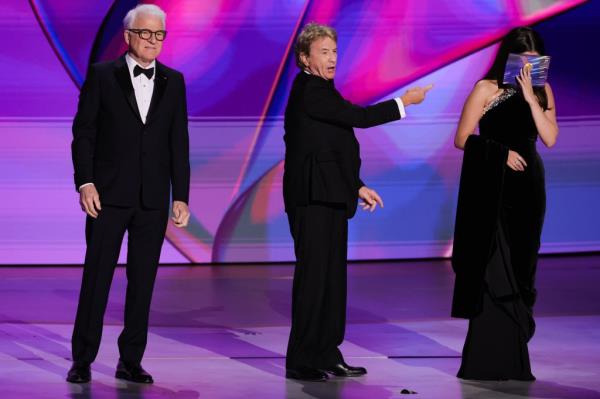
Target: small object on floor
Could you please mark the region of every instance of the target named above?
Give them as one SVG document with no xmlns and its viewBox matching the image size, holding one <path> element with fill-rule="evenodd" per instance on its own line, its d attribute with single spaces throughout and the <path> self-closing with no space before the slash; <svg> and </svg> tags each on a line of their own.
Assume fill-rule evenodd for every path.
<svg viewBox="0 0 600 399">
<path fill-rule="evenodd" d="M 402 389 L 400 393 L 403 394 L 418 394 L 416 393 L 418 392 L 414 391 L 407 389 Z"/>
<path fill-rule="evenodd" d="M 116 371 L 115 376 L 118 379 L 126 380 L 132 382 L 148 384 L 152 384 L 154 382 L 152 376 L 141 367 L 141 364 L 133 364 L 127 363 L 119 359 Z"/>
<path fill-rule="evenodd" d="M 89 363 L 79 362 L 73 362 L 72 366 L 68 372 L 66 380 L 67 382 L 81 384 L 90 382 L 91 378 L 91 371 Z"/>
</svg>

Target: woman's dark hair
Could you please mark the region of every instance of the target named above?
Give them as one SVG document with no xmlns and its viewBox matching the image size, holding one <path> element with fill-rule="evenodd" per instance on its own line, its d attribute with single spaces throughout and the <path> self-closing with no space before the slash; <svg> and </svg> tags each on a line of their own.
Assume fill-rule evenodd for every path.
<svg viewBox="0 0 600 399">
<path fill-rule="evenodd" d="M 509 53 L 513 53 L 518 54 L 526 52 L 536 52 L 541 55 L 546 55 L 545 47 L 542 39 L 540 35 L 530 27 L 518 27 L 511 30 L 502 40 L 495 58 L 491 67 L 483 79 L 492 80 L 497 82 L 498 87 L 503 88 L 507 86 L 503 82 L 505 67 Z M 535 87 L 534 85 L 533 89 L 540 105 L 544 110 L 548 110 L 548 101 L 545 89 L 544 87 Z"/>
</svg>

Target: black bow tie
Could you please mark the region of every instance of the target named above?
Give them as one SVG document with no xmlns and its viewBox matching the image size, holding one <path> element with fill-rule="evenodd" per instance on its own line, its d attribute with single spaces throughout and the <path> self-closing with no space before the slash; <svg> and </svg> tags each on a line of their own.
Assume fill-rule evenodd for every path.
<svg viewBox="0 0 600 399">
<path fill-rule="evenodd" d="M 150 68 L 146 69 L 142 68 L 138 65 L 135 65 L 133 73 L 135 78 L 141 74 L 144 74 L 149 80 L 152 79 L 152 78 L 154 74 L 154 68 Z"/>
</svg>

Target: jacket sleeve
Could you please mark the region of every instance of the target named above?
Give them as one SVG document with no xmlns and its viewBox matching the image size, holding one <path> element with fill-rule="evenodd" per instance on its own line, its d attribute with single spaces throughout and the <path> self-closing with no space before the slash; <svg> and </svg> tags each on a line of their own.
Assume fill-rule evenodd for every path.
<svg viewBox="0 0 600 399">
<path fill-rule="evenodd" d="M 172 197 L 173 201 L 181 201 L 187 203 L 189 202 L 190 176 L 189 146 L 188 118 L 185 82 L 183 75 L 179 75 L 179 79 L 180 89 L 179 87 L 180 97 L 176 109 L 170 133 L 171 169 Z"/>
<path fill-rule="evenodd" d="M 367 128 L 383 124 L 392 121 L 400 119 L 400 114 L 398 106 L 395 100 L 389 100 L 365 107 L 358 106 L 344 99 L 336 89 L 324 82 L 323 84 L 310 82 L 307 86 L 304 98 L 306 111 L 310 117 L 330 123 L 348 127 Z"/>
<path fill-rule="evenodd" d="M 100 86 L 98 74 L 93 64 L 89 70 L 85 81 L 80 92 L 77 112 L 75 116 L 72 128 L 73 138 L 71 145 L 72 159 L 74 167 L 74 178 L 76 191 L 82 184 L 94 182 L 94 172 L 93 168 L 95 143 L 96 143 L 97 123 L 100 105 Z"/>
</svg>

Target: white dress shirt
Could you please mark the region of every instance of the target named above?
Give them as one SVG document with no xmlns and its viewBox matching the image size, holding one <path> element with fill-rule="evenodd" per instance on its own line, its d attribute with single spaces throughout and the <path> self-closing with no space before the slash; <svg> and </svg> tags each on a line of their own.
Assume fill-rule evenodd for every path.
<svg viewBox="0 0 600 399">
<path fill-rule="evenodd" d="M 394 99 L 396 102 L 398 106 L 401 117 L 401 119 L 407 118 L 406 117 L 406 113 L 404 105 L 401 98 L 399 97 L 395 97 Z"/>
<path fill-rule="evenodd" d="M 154 61 L 146 67 L 140 65 L 127 53 L 125 56 L 133 86 L 136 100 L 142 121 L 146 124 L 146 119 L 150 105 L 154 87 L 154 80 L 156 76 L 156 69 L 151 79 L 148 79 L 145 74 L 141 74 L 134 78 L 134 69 L 137 64 L 144 69 L 155 68 L 156 61 Z"/>
<path fill-rule="evenodd" d="M 156 69 L 151 79 L 148 79 L 146 75 L 142 73 L 136 77 L 134 75 L 134 69 L 137 64 L 143 69 L 156 68 L 156 62 L 152 61 L 150 65 L 145 68 L 140 65 L 127 53 L 125 57 L 132 83 L 139 112 L 143 123 L 146 123 L 146 120 L 152 98 L 154 87 L 154 80 L 156 76 Z M 79 191 L 85 186 L 94 184 L 91 182 L 80 185 Z"/>
</svg>

